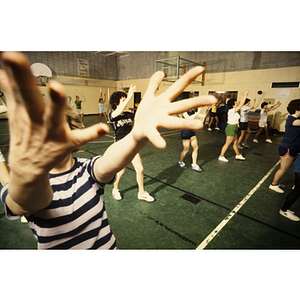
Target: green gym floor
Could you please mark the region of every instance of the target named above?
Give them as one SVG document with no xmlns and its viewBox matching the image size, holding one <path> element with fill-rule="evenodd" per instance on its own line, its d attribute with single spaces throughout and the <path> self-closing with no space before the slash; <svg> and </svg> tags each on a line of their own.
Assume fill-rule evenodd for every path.
<svg viewBox="0 0 300 300">
<path fill-rule="evenodd" d="M 193 171 L 190 166 L 191 149 L 184 160 L 188 168 L 184 170 L 177 166 L 182 147 L 180 131 L 160 130 L 167 143 L 166 149 L 159 150 L 149 143 L 140 153 L 144 167 L 144 189 L 157 199 L 151 204 L 137 199 L 137 186 L 133 165 L 129 165 L 121 181 L 119 188 L 123 198 L 120 202 L 113 199 L 111 192 L 113 186 L 105 186 L 105 202 L 109 220 L 119 249 L 180 249 L 184 250 L 205 249 L 300 249 L 300 224 L 282 217 L 278 212 L 294 183 L 294 175 L 292 167 L 280 181 L 285 185 L 285 193 L 281 194 L 271 191 L 268 187 L 279 164 L 278 147 L 283 135 L 271 136 L 272 144 L 266 143 L 263 134 L 259 136 L 259 144 L 252 143 L 253 133 L 249 140 L 250 149 L 240 150 L 247 160 L 235 161 L 232 146 L 228 150 L 225 156 L 229 159 L 228 163 L 219 162 L 217 158 L 225 141 L 225 130 L 209 132 L 204 128 L 196 132 L 199 144 L 198 164 L 203 168 L 203 172 Z M 0 249 L 37 249 L 37 244 L 27 224 L 19 220 L 11 221 L 5 217 L 2 201 L 0 207 Z M 113 135 L 111 131 L 106 137 L 86 144 L 75 156 L 88 158 L 103 153 L 113 141 Z M 9 147 L 8 119 L 0 119 L 0 149 L 7 160 Z M 89 126 L 98 122 L 98 116 L 85 116 L 84 124 Z M 300 216 L 300 200 L 291 208 Z"/>
</svg>

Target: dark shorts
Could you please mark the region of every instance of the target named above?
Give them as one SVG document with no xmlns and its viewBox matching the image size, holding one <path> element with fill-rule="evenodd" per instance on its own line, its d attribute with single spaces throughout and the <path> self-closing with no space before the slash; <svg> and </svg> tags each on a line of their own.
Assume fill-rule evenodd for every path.
<svg viewBox="0 0 300 300">
<path fill-rule="evenodd" d="M 288 155 L 289 156 L 293 158 L 294 158 L 298 155 L 300 150 L 298 149 L 293 149 L 282 147 L 280 144 L 278 151 L 279 151 L 279 155 L 280 157 L 284 157 Z"/>
<path fill-rule="evenodd" d="M 217 113 L 215 112 L 211 112 L 210 115 L 212 117 L 216 117 L 217 115 Z"/>
<path fill-rule="evenodd" d="M 247 130 L 248 126 L 248 122 L 240 122 L 239 124 L 240 130 Z"/>
<path fill-rule="evenodd" d="M 294 172 L 296 173 L 300 173 L 300 155 L 298 155 L 294 163 Z"/>
<path fill-rule="evenodd" d="M 195 131 L 193 130 L 182 130 L 181 133 L 181 139 L 189 139 L 194 136 L 195 136 Z"/>
</svg>

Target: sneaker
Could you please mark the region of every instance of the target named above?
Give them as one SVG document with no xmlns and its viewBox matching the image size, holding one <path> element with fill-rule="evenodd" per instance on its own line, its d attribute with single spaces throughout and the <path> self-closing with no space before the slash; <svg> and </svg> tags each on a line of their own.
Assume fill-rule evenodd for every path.
<svg viewBox="0 0 300 300">
<path fill-rule="evenodd" d="M 248 144 L 242 143 L 242 146 L 246 148 L 250 148 L 250 146 Z"/>
<path fill-rule="evenodd" d="M 122 197 L 118 189 L 113 189 L 112 192 L 112 194 L 115 200 L 121 200 L 122 198 Z"/>
<path fill-rule="evenodd" d="M 255 143 L 259 143 L 257 139 L 253 139 L 254 144 Z"/>
<path fill-rule="evenodd" d="M 223 155 L 223 157 L 219 157 L 218 160 L 224 162 L 228 162 L 228 158 L 227 160 Z"/>
<path fill-rule="evenodd" d="M 28 222 L 26 218 L 23 216 L 21 218 L 21 222 L 23 223 L 27 223 Z"/>
<path fill-rule="evenodd" d="M 153 202 L 154 200 L 154 199 L 151 195 L 150 196 L 148 192 L 146 192 L 142 195 L 141 193 L 138 193 L 138 199 L 140 200 L 144 200 L 148 202 Z"/>
<path fill-rule="evenodd" d="M 206 129 L 209 131 L 212 131 L 212 129 L 210 128 Z"/>
<path fill-rule="evenodd" d="M 294 212 L 289 210 L 285 211 L 282 211 L 280 208 L 279 212 L 281 215 L 293 221 L 300 221 L 300 218 L 294 214 Z"/>
<path fill-rule="evenodd" d="M 267 144 L 268 143 L 272 143 L 271 139 L 266 139 Z"/>
<path fill-rule="evenodd" d="M 237 155 L 236 154 L 235 159 L 240 160 L 245 160 L 245 158 L 240 154 L 241 155 Z"/>
<path fill-rule="evenodd" d="M 278 193 L 284 193 L 284 191 L 278 186 L 280 185 L 274 185 L 270 184 L 269 189 L 270 189 Z"/>
<path fill-rule="evenodd" d="M 197 164 L 191 164 L 192 169 L 196 171 L 202 171 L 202 167 L 201 169 Z"/>
<path fill-rule="evenodd" d="M 188 168 L 187 167 L 184 162 L 180 162 L 178 163 L 179 167 L 180 167 L 184 169 Z"/>
<path fill-rule="evenodd" d="M 214 129 L 219 131 L 221 129 L 217 127 Z"/>
<path fill-rule="evenodd" d="M 239 145 L 238 144 L 238 149 L 243 149 L 243 147 Z"/>
</svg>

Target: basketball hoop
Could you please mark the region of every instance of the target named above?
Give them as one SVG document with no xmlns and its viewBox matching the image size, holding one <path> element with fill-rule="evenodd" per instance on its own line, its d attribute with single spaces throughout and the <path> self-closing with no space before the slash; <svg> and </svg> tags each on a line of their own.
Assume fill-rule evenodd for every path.
<svg viewBox="0 0 300 300">
<path fill-rule="evenodd" d="M 49 77 L 52 77 L 52 72 L 50 68 L 46 65 L 42 63 L 35 63 L 30 66 L 30 67 L 33 74 L 36 78 L 37 82 L 39 86 L 46 86 Z"/>
</svg>

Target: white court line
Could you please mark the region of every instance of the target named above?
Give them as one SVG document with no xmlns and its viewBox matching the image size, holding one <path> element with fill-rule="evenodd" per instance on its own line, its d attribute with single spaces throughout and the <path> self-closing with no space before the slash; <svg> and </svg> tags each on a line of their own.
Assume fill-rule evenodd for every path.
<svg viewBox="0 0 300 300">
<path fill-rule="evenodd" d="M 212 240 L 222 229 L 231 219 L 239 210 L 249 199 L 258 189 L 270 175 L 274 170 L 280 162 L 280 159 L 269 171 L 260 181 L 248 194 L 245 198 L 241 200 L 239 204 L 231 211 L 215 229 L 208 235 L 196 249 L 197 250 L 203 250 Z"/>
</svg>

